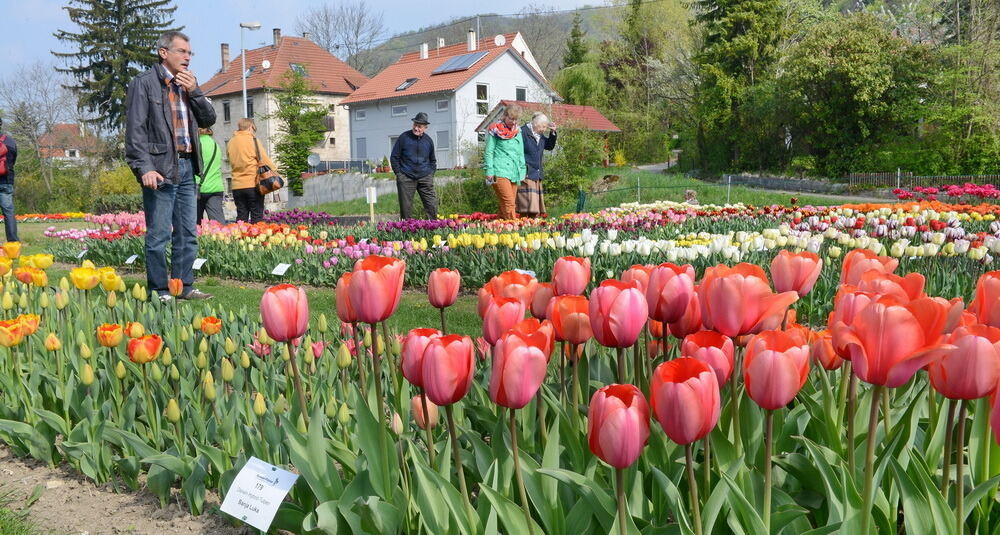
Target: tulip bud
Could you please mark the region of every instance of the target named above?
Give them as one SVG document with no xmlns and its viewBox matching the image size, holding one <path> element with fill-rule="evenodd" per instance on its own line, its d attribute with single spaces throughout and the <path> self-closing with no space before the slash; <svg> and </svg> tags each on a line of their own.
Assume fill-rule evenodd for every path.
<svg viewBox="0 0 1000 535">
<path fill-rule="evenodd" d="M 394 434 L 399 435 L 403 432 L 403 425 L 401 417 L 398 413 L 394 412 L 391 423 L 391 429 Z"/>
<path fill-rule="evenodd" d="M 208 372 L 202 380 L 203 394 L 205 398 L 209 401 L 214 401 L 216 398 L 216 392 L 214 378 Z"/>
<path fill-rule="evenodd" d="M 838 258 L 841 256 L 842 250 L 840 247 L 834 246 L 830 246 L 827 251 L 827 255 L 831 258 Z"/>
<path fill-rule="evenodd" d="M 311 349 L 304 352 L 304 361 L 307 366 L 312 366 L 315 362 L 315 358 L 313 353 Z M 311 346 L 311 344 L 306 346 L 307 348 Z"/>
<path fill-rule="evenodd" d="M 411 400 L 411 413 L 418 427 L 422 429 L 426 429 L 427 423 L 424 418 L 424 412 L 423 403 L 426 398 L 422 395 L 416 395 Z M 429 423 L 431 430 L 437 426 L 439 419 L 439 409 L 437 405 L 428 400 L 426 400 Z"/>
<path fill-rule="evenodd" d="M 248 354 L 246 351 L 242 351 L 240 357 L 240 364 L 241 368 L 246 369 L 250 367 L 251 362 Z"/>
<path fill-rule="evenodd" d="M 391 341 L 390 348 L 391 354 L 398 357 L 401 353 L 401 343 L 397 337 L 391 337 Z"/>
<path fill-rule="evenodd" d="M 171 365 L 170 368 L 170 379 L 174 381 L 180 380 L 179 379 L 179 370 L 176 365 Z"/>
<path fill-rule="evenodd" d="M 349 367 L 352 361 L 352 356 L 347 344 L 342 342 L 338 350 L 337 364 L 340 369 L 344 369 Z"/>
<path fill-rule="evenodd" d="M 328 321 L 324 313 L 320 313 L 317 323 L 317 330 L 321 333 L 326 333 L 328 329 Z"/>
<path fill-rule="evenodd" d="M 232 381 L 235 373 L 234 367 L 231 361 L 227 358 L 223 358 L 221 366 L 221 373 L 223 381 L 228 383 Z"/>
<path fill-rule="evenodd" d="M 234 323 L 236 320 L 236 318 L 234 312 L 230 311 L 229 313 L 228 320 L 230 323 Z"/>
<path fill-rule="evenodd" d="M 125 378 L 127 370 L 122 361 L 118 361 L 114 368 L 114 372 L 117 379 L 122 380 Z"/>
<path fill-rule="evenodd" d="M 66 292 L 59 290 L 55 295 L 55 305 L 57 309 L 61 311 L 68 303 L 68 295 Z"/>
<path fill-rule="evenodd" d="M 266 414 L 266 404 L 264 396 L 259 392 L 257 392 L 254 397 L 253 406 L 253 411 L 257 417 L 262 417 Z"/>
<path fill-rule="evenodd" d="M 155 362 L 150 364 L 151 376 L 154 381 L 158 382 L 162 380 L 163 374 L 162 370 L 159 365 Z"/>
<path fill-rule="evenodd" d="M 274 342 L 267 334 L 266 330 L 262 328 L 259 332 L 258 337 L 260 343 L 271 346 Z"/>
<path fill-rule="evenodd" d="M 290 353 L 289 346 L 288 344 L 283 344 L 282 347 L 282 357 L 283 361 L 287 362 L 289 361 L 291 357 Z"/>
<path fill-rule="evenodd" d="M 141 287 L 137 282 L 133 287 L 131 292 L 134 299 L 144 302 L 148 298 L 147 293 L 145 287 Z"/>
<path fill-rule="evenodd" d="M 81 383 L 85 386 L 90 386 L 94 381 L 95 377 L 93 369 L 89 363 L 85 363 L 82 369 L 80 376 Z"/>
<path fill-rule="evenodd" d="M 363 344 L 366 349 L 370 349 L 372 346 L 372 340 L 371 331 L 369 330 L 364 330 Z"/>
<path fill-rule="evenodd" d="M 207 359 L 207 355 L 204 353 L 199 353 L 196 358 L 195 365 L 197 369 L 202 370 L 206 369 L 208 364 Z"/>
<path fill-rule="evenodd" d="M 300 412 L 298 417 L 297 424 L 297 431 L 301 434 L 306 434 L 308 430 L 303 416 Z"/>
<path fill-rule="evenodd" d="M 25 309 L 27 308 L 29 304 L 28 297 L 26 293 L 21 293 L 19 297 L 18 305 L 20 309 Z"/>
<path fill-rule="evenodd" d="M 124 293 L 126 291 L 126 287 L 123 279 L 119 278 L 118 277 L 118 282 L 117 291 Z"/>
<path fill-rule="evenodd" d="M 380 334 L 376 339 L 375 351 L 380 355 L 385 355 L 385 344 L 382 336 Z"/>
<path fill-rule="evenodd" d="M 168 403 L 165 411 L 167 420 L 172 423 L 176 423 L 180 421 L 181 417 L 180 409 L 176 400 L 172 398 L 168 401 Z"/>
<path fill-rule="evenodd" d="M 172 353 L 169 347 L 164 347 L 161 355 L 161 359 L 165 367 L 166 366 L 170 366 L 172 363 Z"/>
<path fill-rule="evenodd" d="M 342 425 L 346 425 L 350 420 L 350 414 L 348 406 L 346 402 L 341 404 L 341 405 L 338 411 L 337 418 L 338 422 Z"/>
<path fill-rule="evenodd" d="M 42 308 L 48 308 L 50 303 L 48 293 L 42 293 L 39 299 L 39 306 Z"/>
<path fill-rule="evenodd" d="M 65 276 L 64 276 L 60 278 L 59 284 L 59 288 L 64 292 L 68 292 L 69 288 L 70 288 L 70 284 L 68 280 Z"/>
<path fill-rule="evenodd" d="M 199 351 L 203 353 L 207 353 L 209 348 L 208 346 L 207 339 L 203 337 L 199 343 Z"/>
<path fill-rule="evenodd" d="M 190 337 L 189 332 L 187 326 L 185 326 L 180 329 L 180 339 L 183 343 L 188 341 Z"/>
<path fill-rule="evenodd" d="M 79 354 L 84 360 L 88 360 L 92 357 L 92 352 L 89 346 L 85 343 L 80 344 Z"/>
<path fill-rule="evenodd" d="M 226 337 L 224 344 L 224 350 L 227 355 L 232 356 L 236 352 L 237 348 L 236 344 L 230 337 Z"/>
<path fill-rule="evenodd" d="M 337 414 L 337 405 L 336 401 L 333 396 L 331 396 L 325 406 L 325 416 L 329 419 L 333 419 Z"/>
<path fill-rule="evenodd" d="M 4 310 L 8 310 L 12 309 L 14 305 L 13 298 L 9 292 L 4 292 L 3 298 L 0 302 Z"/>
<path fill-rule="evenodd" d="M 284 414 L 288 410 L 289 406 L 284 394 L 280 394 L 277 400 L 274 404 L 272 408 L 274 413 L 279 416 Z"/>
<path fill-rule="evenodd" d="M 203 319 L 201 315 L 202 314 L 195 314 L 192 320 L 191 324 L 193 329 L 197 330 L 201 328 L 202 320 Z"/>
<path fill-rule="evenodd" d="M 57 336 L 53 333 L 49 333 L 44 341 L 44 347 L 49 351 L 58 351 L 62 346 L 61 342 Z"/>
<path fill-rule="evenodd" d="M 106 303 L 108 308 L 113 309 L 117 306 L 117 295 L 115 291 L 110 291 L 107 295 Z"/>
</svg>

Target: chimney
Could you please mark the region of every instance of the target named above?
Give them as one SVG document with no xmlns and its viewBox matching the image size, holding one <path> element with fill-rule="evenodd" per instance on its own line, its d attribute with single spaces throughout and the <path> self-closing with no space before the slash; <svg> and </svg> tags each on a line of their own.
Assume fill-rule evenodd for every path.
<svg viewBox="0 0 1000 535">
<path fill-rule="evenodd" d="M 228 71 L 230 60 L 230 52 L 228 43 L 221 43 L 221 65 L 220 72 L 224 73 Z"/>
<path fill-rule="evenodd" d="M 310 32 L 303 32 L 303 33 L 302 37 L 307 40 L 311 41 L 312 39 L 312 33 Z"/>
<path fill-rule="evenodd" d="M 443 48 L 445 45 L 445 39 L 440 37 L 437 40 L 437 48 Z"/>
<path fill-rule="evenodd" d="M 423 42 L 420 46 L 420 59 L 428 59 L 428 44 Z"/>
<path fill-rule="evenodd" d="M 273 34 L 273 46 L 275 47 L 279 46 L 281 39 L 281 32 L 280 28 L 275 28 L 272 30 Z"/>
<path fill-rule="evenodd" d="M 476 32 L 471 27 L 468 31 L 467 48 L 469 52 L 477 50 L 477 43 Z"/>
</svg>

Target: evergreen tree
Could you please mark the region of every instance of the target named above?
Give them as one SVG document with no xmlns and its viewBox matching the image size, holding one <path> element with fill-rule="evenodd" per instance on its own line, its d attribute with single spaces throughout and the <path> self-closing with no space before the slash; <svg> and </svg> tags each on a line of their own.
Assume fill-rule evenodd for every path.
<svg viewBox="0 0 1000 535">
<path fill-rule="evenodd" d="M 78 94 L 78 107 L 95 115 L 94 122 L 113 129 L 123 127 L 126 112 L 125 103 L 127 85 L 135 76 L 158 61 L 154 48 L 159 35 L 165 31 L 181 29 L 172 27 L 174 7 L 169 0 L 72 0 L 65 8 L 71 21 L 79 27 L 77 31 L 58 30 L 53 35 L 61 41 L 68 43 L 77 50 L 70 52 L 52 52 L 56 57 L 64 60 L 67 66 L 57 70 L 70 74 L 76 83 L 67 87 Z"/>
<path fill-rule="evenodd" d="M 309 169 L 307 161 L 311 148 L 322 140 L 327 129 L 323 121 L 327 113 L 325 109 L 315 103 L 312 97 L 313 93 L 305 76 L 291 69 L 282 77 L 281 90 L 274 93 L 277 104 L 277 111 L 272 115 L 278 122 L 279 141 L 275 144 L 275 150 L 281 171 L 288 181 L 290 189 L 299 194 L 302 192 L 301 174 Z"/>
<path fill-rule="evenodd" d="M 567 48 L 563 60 L 563 68 L 582 63 L 585 61 L 588 51 L 588 47 L 584 39 L 585 33 L 582 28 L 582 18 L 578 11 L 574 16 L 573 23 L 569 38 L 567 42 Z"/>
</svg>

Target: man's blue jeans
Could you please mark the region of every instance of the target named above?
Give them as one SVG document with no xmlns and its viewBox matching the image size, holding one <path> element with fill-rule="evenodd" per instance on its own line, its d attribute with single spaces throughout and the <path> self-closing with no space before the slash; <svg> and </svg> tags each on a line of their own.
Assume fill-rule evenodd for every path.
<svg viewBox="0 0 1000 535">
<path fill-rule="evenodd" d="M 0 206 L 4 219 L 4 226 L 6 241 L 19 241 L 17 234 L 17 226 L 13 199 L 14 191 L 14 183 L 2 183 L 0 186 Z"/>
<path fill-rule="evenodd" d="M 176 185 L 165 180 L 156 190 L 142 186 L 146 228 L 145 253 L 148 289 L 164 296 L 168 291 L 166 248 L 167 242 L 171 243 L 171 257 L 170 278 L 182 279 L 185 294 L 192 288 L 194 278 L 192 266 L 198 250 L 196 226 L 197 189 L 194 181 L 191 159 L 179 159 L 178 171 L 180 176 L 180 183 Z"/>
</svg>

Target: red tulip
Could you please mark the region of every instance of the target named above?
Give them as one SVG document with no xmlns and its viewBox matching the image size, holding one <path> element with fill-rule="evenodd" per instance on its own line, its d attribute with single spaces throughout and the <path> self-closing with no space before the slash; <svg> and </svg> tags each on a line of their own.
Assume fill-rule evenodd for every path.
<svg viewBox="0 0 1000 535">
<path fill-rule="evenodd" d="M 990 327 L 983 324 L 970 327 L 961 327 L 948 338 L 949 345 L 942 349 L 943 358 L 930 364 L 928 371 L 932 386 L 944 396 L 951 399 L 968 400 L 979 399 L 995 391 L 1000 380 L 1000 328 Z"/>
<path fill-rule="evenodd" d="M 567 341 L 573 344 L 582 344 L 593 337 L 589 314 L 589 302 L 586 297 L 577 295 L 556 296 L 550 300 L 547 315 L 554 327 L 556 339 L 562 341 Z"/>
<path fill-rule="evenodd" d="M 678 321 L 683 317 L 695 292 L 694 286 L 695 276 L 695 269 L 690 265 L 678 266 L 671 263 L 663 263 L 652 270 L 646 289 L 644 293 L 648 304 L 648 315 L 651 319 L 667 323 Z"/>
<path fill-rule="evenodd" d="M 735 345 L 731 339 L 720 333 L 713 331 L 699 331 L 699 332 L 687 335 L 683 340 L 681 346 L 681 356 L 694 358 L 709 364 L 716 374 L 719 386 L 726 384 L 733 370 Z"/>
<path fill-rule="evenodd" d="M 428 299 L 431 305 L 437 308 L 445 308 L 452 305 L 456 301 L 461 283 L 461 276 L 458 271 L 446 268 L 439 268 L 432 271 L 429 276 L 427 289 Z"/>
<path fill-rule="evenodd" d="M 489 390 L 490 399 L 499 405 L 513 409 L 520 409 L 530 402 L 544 381 L 548 360 L 544 347 L 537 344 L 545 342 L 544 338 L 527 336 L 516 330 L 511 330 L 504 334 L 497 342 L 495 346 Z"/>
<path fill-rule="evenodd" d="M 849 252 L 844 258 L 842 266 L 841 283 L 855 285 L 859 283 L 863 274 L 870 270 L 877 270 L 883 273 L 890 273 L 894 272 L 898 265 L 898 260 L 890 257 L 880 256 L 868 249 L 856 249 Z"/>
<path fill-rule="evenodd" d="M 779 327 L 788 307 L 799 298 L 795 292 L 773 293 L 762 267 L 746 263 L 740 263 L 733 267 L 719 265 L 707 269 L 698 291 L 702 312 L 702 322 L 706 328 L 716 330 L 730 337 L 755 333 Z"/>
<path fill-rule="evenodd" d="M 533 316 L 540 319 L 549 319 L 547 311 L 549 303 L 553 296 L 553 287 L 552 283 L 538 283 L 537 288 L 534 294 L 530 307 L 530 311 Z"/>
<path fill-rule="evenodd" d="M 991 271 L 980 276 L 977 282 L 975 295 L 968 308 L 978 319 L 982 323 L 994 327 L 1000 327 L 1000 271 Z"/>
<path fill-rule="evenodd" d="M 405 264 L 401 259 L 376 255 L 370 255 L 355 264 L 349 287 L 350 300 L 360 322 L 369 323 L 377 323 L 387 320 L 396 310 L 400 301 L 404 280 Z"/>
<path fill-rule="evenodd" d="M 880 295 L 892 295 L 903 301 L 911 300 L 926 296 L 924 292 L 925 278 L 921 273 L 910 273 L 905 276 L 900 276 L 890 273 L 883 273 L 877 270 L 869 270 L 863 274 L 857 285 L 858 290 Z"/>
<path fill-rule="evenodd" d="M 621 469 L 627 468 L 637 460 L 646 444 L 650 433 L 649 426 L 649 408 L 646 400 L 637 387 L 629 384 L 612 384 L 599 389 L 592 397 L 588 413 L 588 441 L 591 452 L 613 467 Z"/>
<path fill-rule="evenodd" d="M 748 396 L 762 408 L 768 410 L 775 410 L 786 406 L 798 393 L 807 380 L 810 354 L 808 344 L 787 332 L 771 330 L 754 335 L 747 344 L 744 366 L 744 380 Z"/>
<path fill-rule="evenodd" d="M 430 341 L 442 335 L 440 330 L 429 328 L 417 328 L 411 330 L 403 339 L 400 364 L 403 376 L 414 386 L 423 387 L 422 369 L 424 352 Z"/>
<path fill-rule="evenodd" d="M 286 342 L 304 335 L 308 327 L 309 313 L 308 299 L 304 290 L 291 284 L 281 284 L 268 288 L 263 294 L 260 306 L 264 327 L 269 337 L 276 341 Z"/>
<path fill-rule="evenodd" d="M 534 276 L 528 273 L 515 270 L 510 270 L 493 277 L 479 292 L 478 310 L 480 317 L 484 317 L 490 298 L 494 296 L 503 297 L 514 297 L 523 303 L 526 311 L 531 305 L 538 283 Z"/>
<path fill-rule="evenodd" d="M 621 348 L 632 346 L 638 338 L 647 319 L 647 302 L 641 291 L 633 284 L 625 283 L 612 279 L 604 281 L 590 293 L 589 314 L 594 337 L 602 346 Z"/>
<path fill-rule="evenodd" d="M 445 335 L 431 340 L 426 349 L 423 356 L 422 376 L 426 397 L 439 406 L 450 405 L 462 399 L 467 393 L 473 381 L 475 361 L 473 354 L 473 343 L 470 337 L 457 335 Z"/>
<path fill-rule="evenodd" d="M 904 303 L 892 296 L 881 296 L 857 312 L 850 324 L 840 323 L 834 325 L 834 339 L 841 341 L 849 353 L 855 373 L 859 379 L 872 384 L 897 387 L 905 383 L 921 368 L 940 358 L 941 345 L 950 310 L 947 303 L 924 297 Z"/>
<path fill-rule="evenodd" d="M 667 325 L 670 334 L 676 338 L 681 339 L 690 334 L 695 333 L 703 329 L 700 300 L 699 296 L 695 292 L 688 303 L 687 309 L 682 317 L 678 320 Z"/>
<path fill-rule="evenodd" d="M 553 291 L 554 295 L 584 295 L 591 278 L 591 263 L 589 258 L 583 258 L 568 256 L 557 259 L 553 266 L 552 277 Z"/>
<path fill-rule="evenodd" d="M 640 290 L 645 294 L 647 289 L 651 273 L 656 266 L 650 264 L 648 265 L 634 265 L 624 271 L 621 276 L 620 280 L 627 283 L 635 282 Z"/>
<path fill-rule="evenodd" d="M 809 293 L 815 284 L 822 271 L 822 260 L 814 253 L 806 251 L 796 253 L 792 253 L 786 250 L 781 250 L 773 259 L 770 266 L 771 275 L 776 292 L 795 291 L 800 298 Z"/>
<path fill-rule="evenodd" d="M 684 357 L 660 364 L 654 371 L 650 385 L 650 400 L 654 415 L 669 438 L 680 445 L 686 445 L 701 439 L 707 435 L 717 424 L 721 410 L 720 389 L 716 374 L 708 363 L 692 358 Z"/>
<path fill-rule="evenodd" d="M 344 272 L 338 280 L 335 290 L 335 298 L 336 312 L 341 322 L 345 324 L 352 324 L 359 321 L 356 313 L 351 303 L 349 289 L 352 276 L 352 272 Z"/>
<path fill-rule="evenodd" d="M 555 332 L 551 321 L 547 320 L 540 321 L 536 318 L 527 318 L 516 324 L 509 332 L 516 332 L 528 338 L 530 343 L 537 345 L 542 348 L 547 360 L 550 358 L 553 352 L 555 343 Z"/>
<path fill-rule="evenodd" d="M 501 335 L 510 329 L 524 318 L 525 306 L 521 301 L 513 297 L 494 297 L 490 302 L 483 320 L 483 336 L 490 345 L 494 345 Z"/>
<path fill-rule="evenodd" d="M 832 333 L 827 329 L 814 333 L 810 342 L 810 350 L 812 361 L 820 365 L 827 370 L 834 370 L 840 368 L 844 361 L 838 354 L 834 348 Z"/>
<path fill-rule="evenodd" d="M 160 335 L 152 334 L 129 340 L 127 347 L 127 353 L 131 362 L 138 364 L 145 364 L 157 359 L 164 343 Z"/>
</svg>

